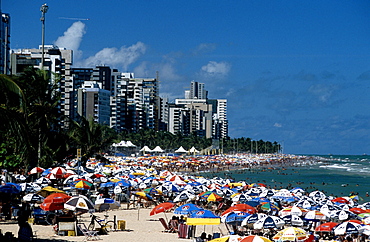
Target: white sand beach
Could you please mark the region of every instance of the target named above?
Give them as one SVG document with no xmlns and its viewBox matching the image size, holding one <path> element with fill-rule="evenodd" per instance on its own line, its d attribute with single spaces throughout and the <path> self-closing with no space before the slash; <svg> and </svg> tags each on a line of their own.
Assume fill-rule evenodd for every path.
<svg viewBox="0 0 370 242">
<path fill-rule="evenodd" d="M 127 241 L 154 242 L 177 241 L 192 241 L 192 239 L 185 239 L 179 238 L 177 233 L 162 232 L 164 229 L 158 218 L 166 218 L 163 212 L 152 216 L 149 215 L 151 208 L 142 208 L 138 211 L 137 209 L 121 209 L 117 210 L 109 210 L 109 220 L 113 219 L 113 215 L 117 215 L 117 220 L 126 220 L 126 231 L 113 231 L 106 235 L 100 235 L 100 241 Z M 33 230 L 36 231 L 37 239 L 77 241 L 83 241 L 85 237 L 83 236 L 61 236 L 56 234 L 51 225 L 31 225 Z M 197 226 L 196 236 L 200 236 L 203 231 L 207 233 L 219 232 L 218 226 L 224 231 L 227 231 L 224 224 L 218 225 Z M 17 237 L 19 227 L 15 220 L 12 224 L 0 222 L 0 228 L 3 234 L 7 232 L 12 232 Z M 88 225 L 90 221 L 89 213 L 82 215 L 79 221 L 81 221 Z M 93 213 L 96 215 L 104 219 L 105 212 L 103 213 Z M 169 220 L 172 217 L 173 213 L 167 211 L 166 215 Z"/>
</svg>

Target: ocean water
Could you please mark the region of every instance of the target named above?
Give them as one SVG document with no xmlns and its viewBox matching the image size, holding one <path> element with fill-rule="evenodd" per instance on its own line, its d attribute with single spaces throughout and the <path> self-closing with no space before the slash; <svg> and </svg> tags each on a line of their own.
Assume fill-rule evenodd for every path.
<svg viewBox="0 0 370 242">
<path fill-rule="evenodd" d="M 207 174 L 208 177 L 217 176 L 225 178 L 232 178 L 238 181 L 245 181 L 248 183 L 263 183 L 272 188 L 280 189 L 290 187 L 290 188 L 299 187 L 308 192 L 316 190 L 324 191 L 326 195 L 341 196 L 348 196 L 352 194 L 357 194 L 360 198 L 360 203 L 369 202 L 370 198 L 366 193 L 370 193 L 370 156 L 366 155 L 355 156 L 351 155 L 331 156 L 315 156 L 319 160 L 306 164 L 299 164 L 295 166 L 287 167 L 263 167 L 246 170 L 229 171 L 217 173 Z"/>
</svg>

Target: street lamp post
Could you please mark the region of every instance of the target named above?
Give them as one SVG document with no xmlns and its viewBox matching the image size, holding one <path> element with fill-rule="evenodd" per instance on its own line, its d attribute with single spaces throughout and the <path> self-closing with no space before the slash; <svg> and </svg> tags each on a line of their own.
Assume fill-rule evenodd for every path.
<svg viewBox="0 0 370 242">
<path fill-rule="evenodd" d="M 44 67 L 44 50 L 45 34 L 45 15 L 48 10 L 49 7 L 48 7 L 46 3 L 41 6 L 40 10 L 42 13 L 42 17 L 40 19 L 42 23 L 42 50 L 41 65 L 41 69 L 45 68 Z"/>
</svg>

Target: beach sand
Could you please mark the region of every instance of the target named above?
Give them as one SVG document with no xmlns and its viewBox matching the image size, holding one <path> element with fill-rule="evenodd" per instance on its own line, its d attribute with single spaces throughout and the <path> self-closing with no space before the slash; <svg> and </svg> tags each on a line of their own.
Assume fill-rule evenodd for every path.
<svg viewBox="0 0 370 242">
<path fill-rule="evenodd" d="M 151 216 L 149 215 L 151 208 L 142 208 L 138 210 L 136 209 L 129 209 L 109 210 L 109 220 L 113 219 L 113 215 L 117 215 L 117 220 L 126 220 L 126 231 L 113 231 L 106 235 L 100 235 L 100 241 L 129 241 L 152 242 L 181 241 L 193 241 L 193 239 L 184 239 L 178 238 L 178 233 L 172 233 L 162 232 L 164 229 L 158 218 L 170 219 L 173 215 L 172 212 L 162 213 Z M 85 236 L 64 236 L 56 235 L 51 225 L 31 225 L 33 230 L 36 231 L 37 239 L 45 240 L 66 241 L 83 241 Z M 196 236 L 199 236 L 204 231 L 208 234 L 212 234 L 219 231 L 218 227 L 221 227 L 222 231 L 227 232 L 224 224 L 218 225 L 208 225 L 204 226 L 198 225 L 196 229 Z M 0 222 L 0 228 L 2 233 L 11 232 L 17 237 L 18 233 L 18 225 L 15 220 L 14 223 L 8 223 Z M 83 214 L 79 221 L 83 222 L 88 226 L 90 219 L 89 214 Z M 93 213 L 101 218 L 104 218 L 105 212 L 103 213 Z"/>
</svg>

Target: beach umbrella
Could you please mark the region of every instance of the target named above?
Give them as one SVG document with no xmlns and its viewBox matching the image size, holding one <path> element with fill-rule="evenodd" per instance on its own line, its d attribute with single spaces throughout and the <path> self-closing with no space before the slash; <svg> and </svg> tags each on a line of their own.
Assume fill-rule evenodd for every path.
<svg viewBox="0 0 370 242">
<path fill-rule="evenodd" d="M 127 187 L 118 185 L 119 186 L 115 186 L 113 190 L 114 194 L 118 194 L 127 192 L 128 187 L 127 189 Z"/>
<path fill-rule="evenodd" d="M 230 212 L 222 216 L 221 217 L 221 222 L 223 222 L 229 224 L 233 224 L 240 225 L 243 220 L 248 216 L 251 215 L 247 213 L 242 211 L 232 211 L 234 212 Z"/>
<path fill-rule="evenodd" d="M 155 195 L 162 195 L 162 191 L 161 191 L 157 189 L 152 187 L 153 188 L 148 188 L 143 190 L 145 193 Z"/>
<path fill-rule="evenodd" d="M 343 197 L 338 197 L 336 198 L 331 200 L 332 202 L 339 203 L 349 204 L 350 203 L 349 200 Z"/>
<path fill-rule="evenodd" d="M 313 200 L 309 198 L 305 198 L 300 200 L 296 203 L 295 202 L 295 206 L 301 207 L 307 209 L 309 209 L 314 206 L 318 204 Z"/>
<path fill-rule="evenodd" d="M 36 179 L 35 183 L 40 184 L 51 184 L 51 180 L 45 177 L 41 177 L 37 179 Z"/>
<path fill-rule="evenodd" d="M 45 169 L 40 167 L 36 167 L 32 168 L 29 172 L 29 174 L 34 174 L 41 173 L 45 171 Z"/>
<path fill-rule="evenodd" d="M 79 180 L 75 183 L 74 187 L 78 189 L 86 190 L 90 189 L 93 184 L 89 182 L 86 180 Z"/>
<path fill-rule="evenodd" d="M 349 211 L 358 215 L 359 214 L 366 213 L 367 211 L 361 208 L 357 207 L 352 207 L 354 208 L 350 208 Z"/>
<path fill-rule="evenodd" d="M 330 217 L 331 211 L 335 211 L 338 209 L 335 206 L 326 204 L 320 207 L 320 212 L 324 214 L 328 217 Z"/>
<path fill-rule="evenodd" d="M 135 192 L 132 194 L 140 198 L 143 198 L 144 200 L 151 201 L 153 200 L 152 196 L 151 196 L 148 194 L 144 192 Z"/>
<path fill-rule="evenodd" d="M 285 208 L 279 211 L 279 215 L 282 217 L 289 215 L 291 215 L 302 216 L 302 215 L 307 213 L 309 211 L 303 208 L 301 208 L 297 206 L 291 206 L 286 208 Z"/>
<path fill-rule="evenodd" d="M 39 195 L 34 193 L 29 193 L 31 194 L 28 194 L 24 196 L 23 196 L 22 200 L 26 202 L 34 203 L 38 203 L 43 201 L 44 199 L 45 198 Z"/>
<path fill-rule="evenodd" d="M 285 224 L 284 220 L 276 216 L 268 216 L 259 220 L 253 225 L 254 229 L 263 229 L 276 228 L 280 228 L 284 226 Z"/>
<path fill-rule="evenodd" d="M 343 222 L 333 229 L 335 235 L 353 234 L 357 234 L 362 233 L 362 232 L 364 229 L 362 225 L 356 223 L 350 222 Z"/>
<path fill-rule="evenodd" d="M 249 196 L 249 195 L 241 193 L 237 194 L 234 194 L 230 197 L 232 197 L 232 201 L 235 202 L 240 202 L 242 203 L 253 199 Z M 234 195 L 236 196 L 233 196 Z"/>
<path fill-rule="evenodd" d="M 253 214 L 257 212 L 256 208 L 253 207 L 247 204 L 239 203 L 241 204 L 237 204 L 232 206 L 224 211 L 221 215 L 225 215 L 227 213 L 234 211 L 242 211 L 246 212 L 250 214 Z"/>
<path fill-rule="evenodd" d="M 260 209 L 264 211 L 269 211 L 274 210 L 279 211 L 279 208 L 277 206 L 270 202 L 262 202 L 261 205 Z"/>
<path fill-rule="evenodd" d="M 181 192 L 175 197 L 173 201 L 176 202 L 185 201 L 189 201 L 195 198 L 195 195 L 190 193 L 189 191 L 183 191 Z"/>
<path fill-rule="evenodd" d="M 96 199 L 94 208 L 100 211 L 105 210 L 114 209 L 118 209 L 120 207 L 120 203 L 111 198 L 100 198 Z"/>
<path fill-rule="evenodd" d="M 348 210 L 335 210 L 337 211 L 333 211 L 330 213 L 330 217 L 336 219 L 343 221 L 346 220 L 358 217 L 353 213 Z"/>
<path fill-rule="evenodd" d="M 186 222 L 187 225 L 217 225 L 221 223 L 220 217 L 214 214 L 212 211 L 203 209 L 197 211 L 195 210 L 193 211 L 189 214 L 187 219 Z"/>
<path fill-rule="evenodd" d="M 299 226 L 303 226 L 304 222 L 301 217 L 300 217 L 296 215 L 287 215 L 281 218 L 284 220 L 284 221 L 286 225 Z"/>
<path fill-rule="evenodd" d="M 363 223 L 367 225 L 370 224 L 370 213 L 361 213 L 363 214 L 359 214 L 358 213 L 357 218 L 362 220 Z"/>
<path fill-rule="evenodd" d="M 45 198 L 43 202 L 40 206 L 40 208 L 46 211 L 59 210 L 63 209 L 64 207 L 64 203 L 69 200 L 70 196 L 69 196 L 64 193 L 53 193 Z"/>
<path fill-rule="evenodd" d="M 84 213 L 88 212 L 92 212 L 91 213 L 95 211 L 94 206 L 94 205 L 91 200 L 89 200 L 86 196 L 80 195 L 76 196 L 74 196 L 64 203 L 64 208 L 72 211 Z"/>
<path fill-rule="evenodd" d="M 61 167 L 56 167 L 52 169 L 51 169 L 50 173 L 54 175 L 56 179 L 64 178 L 64 174 L 67 172 L 65 168 Z"/>
<path fill-rule="evenodd" d="M 207 191 L 205 192 L 201 192 L 203 193 L 199 194 L 199 197 L 208 201 L 209 203 L 209 201 L 213 201 L 213 202 L 222 200 L 223 198 L 215 193 L 211 191 Z"/>
<path fill-rule="evenodd" d="M 248 216 L 242 221 L 241 226 L 245 226 L 249 224 L 252 224 L 263 218 L 267 217 L 269 215 L 262 213 L 254 213 L 256 214 L 252 214 Z"/>
<path fill-rule="evenodd" d="M 166 211 L 170 210 L 171 209 L 175 206 L 175 204 L 170 202 L 165 202 L 160 204 L 159 204 L 152 209 L 150 213 L 150 216 L 160 213 L 162 213 L 163 212 L 166 218 L 167 221 Z"/>
<path fill-rule="evenodd" d="M 52 194 L 51 194 L 46 197 L 45 196 L 44 203 L 65 203 L 68 199 L 72 198 L 70 196 L 64 193 L 54 193 Z"/>
<path fill-rule="evenodd" d="M 326 220 L 326 215 L 321 212 L 316 210 L 312 210 L 308 212 L 307 212 L 304 217 L 304 219 L 312 221 L 319 221 Z"/>
<path fill-rule="evenodd" d="M 7 183 L 4 185 L 0 186 L 0 193 L 15 194 L 17 194 L 21 192 L 21 188 L 20 185 L 19 185 L 15 183 Z"/>
<path fill-rule="evenodd" d="M 190 203 L 186 204 L 185 204 L 178 207 L 174 210 L 174 213 L 177 214 L 188 215 L 193 211 L 197 211 L 202 210 L 202 208 L 194 204 Z"/>
<path fill-rule="evenodd" d="M 259 196 L 262 197 L 270 197 L 274 196 L 276 191 L 271 189 L 266 189 L 262 191 Z"/>
<path fill-rule="evenodd" d="M 315 230 L 317 232 L 332 232 L 332 230 L 340 223 L 332 222 L 327 222 L 325 223 L 324 223 L 316 227 Z"/>
<path fill-rule="evenodd" d="M 246 237 L 245 237 L 238 242 L 272 242 L 271 240 L 265 237 L 256 235 L 250 235 Z"/>
<path fill-rule="evenodd" d="M 321 191 L 314 191 L 310 193 L 309 192 L 309 197 L 313 198 L 315 200 L 321 200 L 326 198 L 326 195 Z"/>
<path fill-rule="evenodd" d="M 273 238 L 273 240 L 286 241 L 299 241 L 304 240 L 308 238 L 307 232 L 304 230 L 300 228 L 292 227 L 288 227 L 278 232 Z"/>
<path fill-rule="evenodd" d="M 65 193 L 65 192 L 56 188 L 49 186 L 42 188 L 40 191 L 36 192 L 38 194 L 44 197 L 48 197 L 50 195 L 54 193 Z"/>
</svg>

